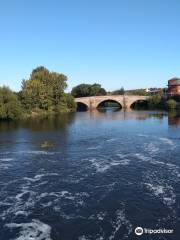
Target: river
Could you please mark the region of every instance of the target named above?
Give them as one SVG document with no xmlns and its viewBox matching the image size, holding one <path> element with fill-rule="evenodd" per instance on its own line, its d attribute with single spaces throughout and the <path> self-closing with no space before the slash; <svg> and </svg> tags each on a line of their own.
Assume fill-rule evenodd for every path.
<svg viewBox="0 0 180 240">
<path fill-rule="evenodd" d="M 179 240 L 180 234 L 180 116 L 157 111 L 136 111 L 128 112 L 107 110 L 109 111 L 78 112 L 74 114 L 67 114 L 56 118 L 18 122 L 0 122 L 0 187 L 1 191 L 0 198 L 0 240 L 94 240 L 155 239 L 168 239 Z M 174 233 L 158 234 L 144 234 L 137 237 L 134 232 L 136 227 L 152 229 L 172 229 Z M 44 142 L 51 142 L 50 147 L 44 147 Z"/>
</svg>

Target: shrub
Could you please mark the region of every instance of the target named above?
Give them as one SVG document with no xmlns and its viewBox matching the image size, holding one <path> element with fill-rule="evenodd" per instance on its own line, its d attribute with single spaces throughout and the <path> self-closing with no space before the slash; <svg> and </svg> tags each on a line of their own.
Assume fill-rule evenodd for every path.
<svg viewBox="0 0 180 240">
<path fill-rule="evenodd" d="M 176 109 L 177 105 L 177 102 L 175 100 L 171 99 L 170 98 L 167 102 L 167 108 L 170 109 Z"/>
<path fill-rule="evenodd" d="M 160 95 L 155 95 L 151 97 L 148 99 L 148 107 L 151 109 L 158 109 L 163 107 L 163 103 L 162 99 Z"/>
<path fill-rule="evenodd" d="M 22 113 L 22 108 L 20 103 L 16 95 L 7 87 L 0 87 L 0 119 L 6 120 L 11 119 L 19 119 L 21 117 Z"/>
</svg>

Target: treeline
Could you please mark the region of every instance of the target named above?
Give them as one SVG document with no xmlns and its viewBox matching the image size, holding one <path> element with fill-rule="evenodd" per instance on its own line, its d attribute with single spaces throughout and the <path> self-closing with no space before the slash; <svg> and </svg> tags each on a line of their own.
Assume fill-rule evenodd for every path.
<svg viewBox="0 0 180 240">
<path fill-rule="evenodd" d="M 67 87 L 67 78 L 65 75 L 50 71 L 44 67 L 38 67 L 32 71 L 29 79 L 22 81 L 21 91 L 17 93 L 12 92 L 8 87 L 0 87 L 0 119 L 16 119 L 42 115 L 57 114 L 62 112 L 66 112 L 75 111 L 76 107 L 76 104 L 72 95 L 64 92 Z"/>
<path fill-rule="evenodd" d="M 146 89 L 138 89 L 126 90 L 122 87 L 119 89 L 111 92 L 110 94 L 115 95 L 124 95 L 122 94 L 131 95 L 146 96 L 151 96 L 154 94 L 151 92 L 147 92 Z M 164 89 L 162 89 L 159 91 L 156 92 L 160 94 L 160 95 L 164 95 L 165 92 Z"/>
<path fill-rule="evenodd" d="M 71 93 L 65 93 L 65 89 L 67 88 L 67 78 L 64 74 L 60 74 L 56 72 L 51 72 L 46 68 L 41 66 L 33 70 L 28 79 L 22 81 L 21 91 L 17 93 L 13 92 L 9 88 L 5 86 L 0 88 L 0 120 L 12 119 L 16 119 L 32 117 L 37 116 L 47 116 L 51 114 L 58 114 L 64 112 L 70 112 L 76 110 L 76 104 L 73 97 L 101 96 L 102 95 L 121 95 L 125 94 L 136 95 L 151 95 L 148 93 L 144 89 L 126 90 L 122 87 L 118 90 L 112 92 L 108 92 L 97 83 L 93 84 L 82 84 L 78 85 L 72 89 Z M 145 106 L 149 109 L 180 109 L 180 97 L 173 97 L 167 98 L 166 94 L 162 91 L 149 98 Z"/>
<path fill-rule="evenodd" d="M 75 97 L 82 97 L 93 96 L 110 95 L 125 95 L 123 94 L 130 95 L 135 95 L 144 96 L 151 95 L 145 91 L 145 89 L 126 90 L 122 87 L 119 89 L 115 90 L 111 92 L 107 92 L 104 88 L 102 88 L 100 84 L 96 84 L 96 83 L 91 85 L 89 84 L 82 84 L 78 85 L 72 89 L 71 94 Z"/>
</svg>

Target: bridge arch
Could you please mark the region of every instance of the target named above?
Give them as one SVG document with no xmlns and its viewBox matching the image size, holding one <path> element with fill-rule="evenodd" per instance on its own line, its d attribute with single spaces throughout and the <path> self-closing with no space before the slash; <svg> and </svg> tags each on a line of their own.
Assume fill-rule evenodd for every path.
<svg viewBox="0 0 180 240">
<path fill-rule="evenodd" d="M 98 108 L 109 107 L 113 107 L 117 108 L 122 109 L 123 106 L 122 105 L 120 102 L 120 101 L 110 98 L 106 99 L 105 99 L 98 102 L 96 106 L 97 110 Z"/>
<path fill-rule="evenodd" d="M 131 95 L 126 95 L 124 99 L 125 107 L 125 109 L 133 109 L 133 106 L 137 103 L 135 102 L 143 101 L 147 101 L 149 97 L 150 96 L 145 96 Z"/>
<path fill-rule="evenodd" d="M 89 109 L 89 108 L 88 104 L 85 103 L 81 101 L 79 101 L 77 102 L 76 103 L 77 106 L 76 109 L 78 112 L 88 111 Z"/>
<path fill-rule="evenodd" d="M 133 101 L 129 104 L 129 108 L 131 109 L 144 110 L 148 109 L 148 103 L 147 99 L 138 99 Z"/>
</svg>

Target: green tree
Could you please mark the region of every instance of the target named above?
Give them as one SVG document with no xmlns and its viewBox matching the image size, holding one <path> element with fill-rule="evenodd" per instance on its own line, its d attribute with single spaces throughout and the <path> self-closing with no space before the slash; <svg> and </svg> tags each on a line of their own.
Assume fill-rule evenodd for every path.
<svg viewBox="0 0 180 240">
<path fill-rule="evenodd" d="M 89 85 L 91 84 L 82 84 L 78 85 L 72 89 L 71 94 L 75 97 L 82 97 L 93 96 L 106 95 L 106 92 L 104 88 L 102 88 L 100 84 L 94 83 L 96 84 Z"/>
<path fill-rule="evenodd" d="M 19 95 L 22 103 L 25 109 L 32 111 L 32 110 L 41 109 L 46 111 L 50 111 L 50 112 L 59 110 L 59 106 L 64 104 L 68 109 L 68 103 L 65 103 L 65 99 L 68 101 L 69 98 L 64 98 L 64 90 L 66 89 L 67 85 L 67 78 L 65 75 L 54 72 L 50 72 L 49 70 L 44 67 L 40 66 L 33 70 L 28 80 L 23 80 L 22 83 L 22 89 Z M 74 101 L 73 99 L 70 100 Z"/>
<path fill-rule="evenodd" d="M 176 109 L 177 105 L 177 102 L 175 100 L 171 99 L 170 98 L 167 102 L 167 107 L 169 110 Z"/>
<path fill-rule="evenodd" d="M 105 89 L 104 88 L 100 88 L 97 94 L 99 96 L 103 96 L 107 95 L 107 93 Z"/>
<path fill-rule="evenodd" d="M 71 94 L 67 93 L 63 93 L 63 95 L 61 97 L 60 101 L 58 105 L 56 105 L 56 112 L 59 113 L 64 112 L 75 111 L 76 109 L 76 104 L 74 100 L 74 98 Z"/>
<path fill-rule="evenodd" d="M 89 88 L 90 92 L 90 96 L 95 96 L 106 95 L 106 92 L 104 88 L 102 88 L 100 84 L 94 83 L 96 84 L 90 85 L 90 90 Z"/>
<path fill-rule="evenodd" d="M 81 84 L 79 85 L 78 85 L 72 89 L 71 94 L 75 97 L 85 97 L 90 96 L 90 85 L 88 84 Z"/>
<path fill-rule="evenodd" d="M 22 113 L 22 108 L 20 103 L 16 95 L 7 87 L 0 87 L 0 119 L 7 120 L 5 119 L 10 120 L 18 119 L 21 117 Z"/>
<path fill-rule="evenodd" d="M 163 104 L 164 104 L 161 96 L 157 94 L 158 95 L 151 96 L 148 100 L 148 107 L 151 109 L 156 109 L 163 108 Z"/>
</svg>

